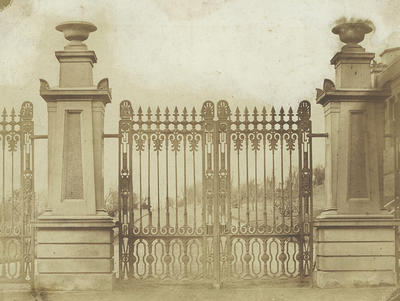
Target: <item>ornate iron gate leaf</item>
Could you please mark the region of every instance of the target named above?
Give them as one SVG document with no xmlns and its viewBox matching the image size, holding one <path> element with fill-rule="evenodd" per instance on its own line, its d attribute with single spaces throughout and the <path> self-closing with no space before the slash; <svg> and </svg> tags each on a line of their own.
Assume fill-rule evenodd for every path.
<svg viewBox="0 0 400 301">
<path fill-rule="evenodd" d="M 0 196 L 0 282 L 10 282 L 33 281 L 34 268 L 33 261 L 34 248 L 33 237 L 33 228 L 31 223 L 34 217 L 33 154 L 34 149 L 32 141 L 33 137 L 33 105 L 29 102 L 24 102 L 21 107 L 19 119 L 13 107 L 9 115 L 5 108 L 2 112 L 0 124 L 0 151 L 1 157 L 0 173 L 1 171 Z"/>
<path fill-rule="evenodd" d="M 227 101 L 219 101 L 216 106 L 208 100 L 203 105 L 199 115 L 194 108 L 189 112 L 185 107 L 180 113 L 176 107 L 171 113 L 167 107 L 163 112 L 157 107 L 154 113 L 149 107 L 145 114 L 140 106 L 135 113 L 129 101 L 122 101 L 120 108 L 119 189 L 120 219 L 119 234 L 119 278 L 124 279 L 210 279 L 219 284 L 223 281 L 238 279 L 251 279 L 301 277 L 311 274 L 312 264 L 312 167 L 310 105 L 307 101 L 301 102 L 296 115 L 291 108 L 286 114 L 282 108 L 277 115 L 273 107 L 268 115 L 265 106 L 260 112 L 255 108 L 251 115 L 246 107 L 242 114 L 238 108 L 233 115 Z"/>
</svg>

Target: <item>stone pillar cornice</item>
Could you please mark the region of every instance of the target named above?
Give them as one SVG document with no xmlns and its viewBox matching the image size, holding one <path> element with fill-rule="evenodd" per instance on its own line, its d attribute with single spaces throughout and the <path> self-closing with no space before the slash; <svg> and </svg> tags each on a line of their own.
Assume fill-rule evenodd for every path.
<svg viewBox="0 0 400 301">
<path fill-rule="evenodd" d="M 60 63 L 65 62 L 89 62 L 92 67 L 94 63 L 97 63 L 97 57 L 94 51 L 90 50 L 82 51 L 73 51 L 63 50 L 61 51 L 56 51 L 55 54 L 56 57 Z"/>
<path fill-rule="evenodd" d="M 98 82 L 97 87 L 94 86 L 90 87 L 84 87 L 64 88 L 56 87 L 50 88 L 46 80 L 41 79 L 40 94 L 43 99 L 47 102 L 53 102 L 62 101 L 66 100 L 71 101 L 92 100 L 101 101 L 105 104 L 110 103 L 112 98 L 111 92 L 112 90 L 108 84 L 108 79 L 104 79 Z"/>
<path fill-rule="evenodd" d="M 337 89 L 329 91 L 325 91 L 318 89 L 318 94 L 316 100 L 317 104 L 325 105 L 331 102 L 382 102 L 390 95 L 390 91 L 386 89 Z"/>
<path fill-rule="evenodd" d="M 343 63 L 354 64 L 370 64 L 371 60 L 375 58 L 375 53 L 365 52 L 346 52 L 340 51 L 342 52 L 337 52 L 331 60 L 330 63 L 333 65 L 337 66 Z"/>
</svg>

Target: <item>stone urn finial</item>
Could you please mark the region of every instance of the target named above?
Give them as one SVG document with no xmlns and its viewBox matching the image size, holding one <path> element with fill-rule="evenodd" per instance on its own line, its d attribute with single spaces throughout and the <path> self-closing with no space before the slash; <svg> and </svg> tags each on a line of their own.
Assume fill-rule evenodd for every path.
<svg viewBox="0 0 400 301">
<path fill-rule="evenodd" d="M 365 34 L 369 33 L 374 29 L 370 25 L 365 22 L 346 22 L 335 26 L 332 30 L 333 33 L 339 35 L 340 40 L 346 44 L 342 49 L 342 51 L 351 52 L 355 51 L 358 52 L 364 49 L 358 44 L 364 40 Z"/>
<path fill-rule="evenodd" d="M 86 45 L 82 42 L 86 40 L 91 32 L 97 31 L 97 27 L 93 24 L 89 22 L 81 21 L 69 21 L 60 24 L 56 26 L 56 30 L 64 33 L 64 37 L 70 42 L 65 48 L 86 49 Z"/>
</svg>

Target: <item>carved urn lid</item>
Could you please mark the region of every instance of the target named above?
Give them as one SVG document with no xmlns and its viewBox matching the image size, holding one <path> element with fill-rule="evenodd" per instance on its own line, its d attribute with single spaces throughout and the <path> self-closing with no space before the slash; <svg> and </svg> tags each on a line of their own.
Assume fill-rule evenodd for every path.
<svg viewBox="0 0 400 301">
<path fill-rule="evenodd" d="M 346 44 L 342 49 L 342 51 L 356 51 L 358 52 L 364 49 L 358 44 L 364 40 L 365 34 L 369 33 L 374 29 L 370 25 L 365 22 L 346 22 L 335 26 L 332 30 L 333 33 L 339 35 L 340 40 Z"/>
<path fill-rule="evenodd" d="M 81 21 L 67 21 L 69 22 L 64 22 L 56 26 L 56 30 L 64 33 L 64 37 L 71 42 L 65 47 L 67 48 L 71 47 L 86 48 L 86 45 L 81 42 L 85 41 L 89 36 L 90 32 L 93 32 L 97 30 L 97 27 L 93 24 L 89 22 Z"/>
</svg>

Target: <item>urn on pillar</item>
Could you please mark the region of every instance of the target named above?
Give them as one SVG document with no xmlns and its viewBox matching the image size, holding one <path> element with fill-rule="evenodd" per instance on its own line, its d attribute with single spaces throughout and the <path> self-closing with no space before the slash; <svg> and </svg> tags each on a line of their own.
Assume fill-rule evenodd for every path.
<svg viewBox="0 0 400 301">
<path fill-rule="evenodd" d="M 38 286 L 42 289 L 66 290 L 106 289 L 111 288 L 113 260 L 112 235 L 113 222 L 104 209 L 104 173 L 103 169 L 104 153 L 103 135 L 104 131 L 104 112 L 106 104 L 111 101 L 111 90 L 108 85 L 108 79 L 103 79 L 94 87 L 92 68 L 97 59 L 94 51 L 88 49 L 83 42 L 88 38 L 89 34 L 97 29 L 92 23 L 79 21 L 62 23 L 56 27 L 69 42 L 62 51 L 54 52 L 60 64 L 59 86 L 52 87 L 44 80 L 40 80 L 40 94 L 47 103 L 48 111 L 48 201 L 46 212 L 38 218 L 37 229 Z"/>
<path fill-rule="evenodd" d="M 386 284 L 393 284 L 395 280 L 394 267 L 394 250 L 392 218 L 384 208 L 383 195 L 383 155 L 384 133 L 384 100 L 389 94 L 383 89 L 373 88 L 371 77 L 371 62 L 375 55 L 366 51 L 358 43 L 363 41 L 365 35 L 373 30 L 366 22 L 348 22 L 335 26 L 331 32 L 339 35 L 340 39 L 347 44 L 331 59 L 331 64 L 335 66 L 335 82 L 325 79 L 322 90 L 317 88 L 317 103 L 323 105 L 325 117 L 325 125 L 327 134 L 325 158 L 325 211 L 315 219 L 317 266 L 315 277 L 316 284 L 321 287 L 334 286 L 352 286 Z"/>
</svg>

